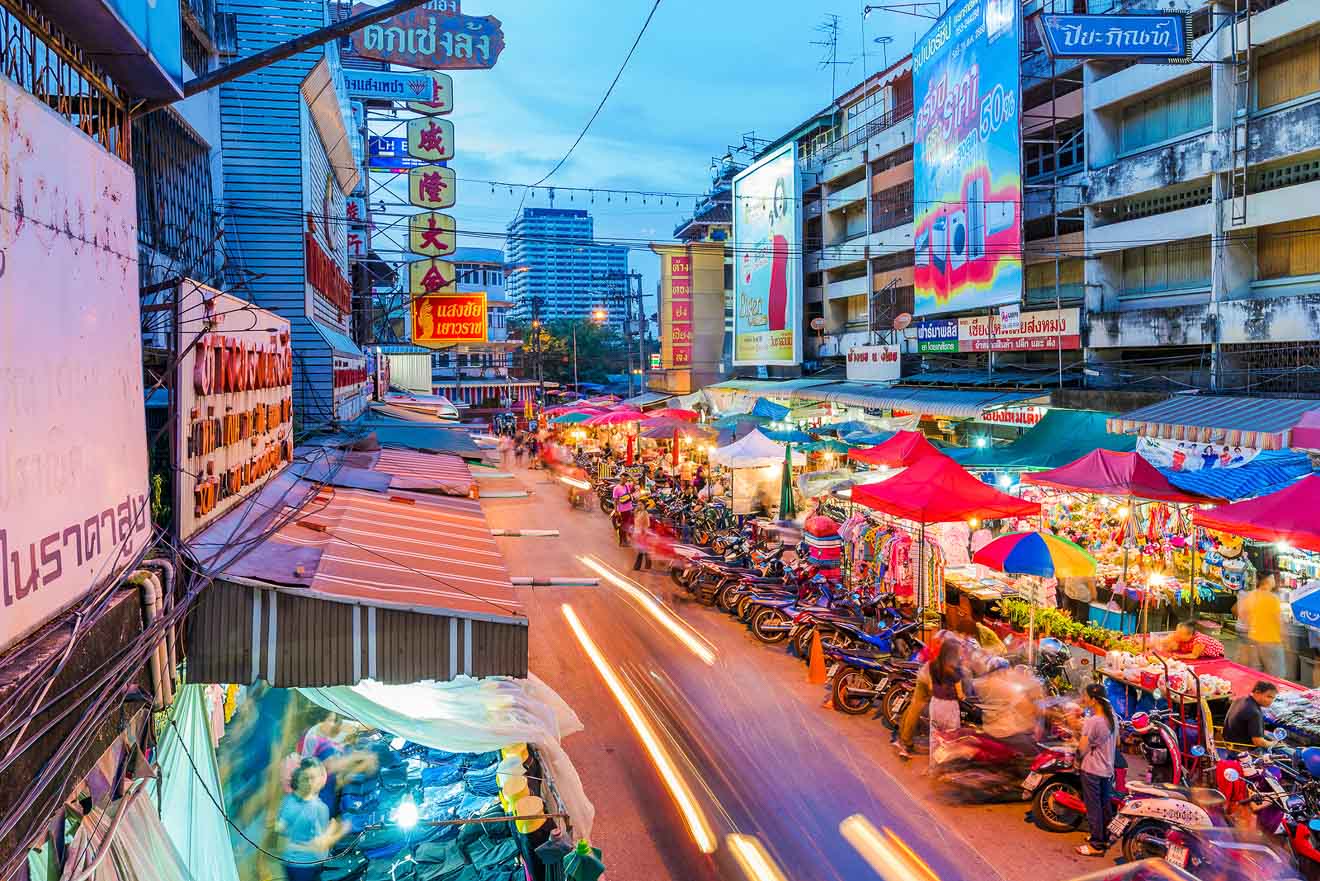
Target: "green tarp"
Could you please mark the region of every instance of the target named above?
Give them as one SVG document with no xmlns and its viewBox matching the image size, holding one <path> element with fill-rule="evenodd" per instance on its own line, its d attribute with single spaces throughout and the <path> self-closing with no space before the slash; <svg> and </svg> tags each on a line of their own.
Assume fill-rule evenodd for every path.
<svg viewBox="0 0 1320 881">
<path fill-rule="evenodd" d="M 946 449 L 946 453 L 969 470 L 1005 470 L 1050 469 L 1067 464 L 1097 449 L 1124 452 L 1135 450 L 1136 437 L 1109 434 L 1105 429 L 1106 420 L 1115 414 L 1096 411 L 1050 409 L 1038 424 L 1027 430 L 1019 439 L 1006 445 L 975 448 Z"/>
</svg>

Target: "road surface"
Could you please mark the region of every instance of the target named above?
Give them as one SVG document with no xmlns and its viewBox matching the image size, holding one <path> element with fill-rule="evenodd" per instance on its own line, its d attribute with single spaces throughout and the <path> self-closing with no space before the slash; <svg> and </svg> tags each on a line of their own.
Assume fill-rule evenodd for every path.
<svg viewBox="0 0 1320 881">
<path fill-rule="evenodd" d="M 945 803 L 923 777 L 924 759 L 902 762 L 890 748 L 888 729 L 868 716 L 850 717 L 823 706 L 825 689 L 808 683 L 804 665 L 779 648 L 762 645 L 730 616 L 685 600 L 665 573 L 632 573 L 632 553 L 614 546 L 607 517 L 597 510 L 572 510 L 563 487 L 543 472 L 514 469 L 519 484 L 532 491 L 530 499 L 484 500 L 492 528 L 560 529 L 558 538 L 508 537 L 499 540 L 512 574 L 540 577 L 595 575 L 580 558 L 590 555 L 661 598 L 701 639 L 686 638 L 714 654 L 711 665 L 645 611 L 646 603 L 616 585 L 521 589 L 530 619 L 530 668 L 572 704 L 587 729 L 564 740 L 598 812 L 592 842 L 604 850 L 608 878 L 689 881 L 747 878 L 725 836 L 736 832 L 757 838 L 787 879 L 873 879 L 880 876 L 840 833 L 840 822 L 856 813 L 908 845 L 942 881 L 1010 879 L 1056 881 L 1099 868 L 1101 863 L 1071 853 L 1084 835 L 1049 835 L 1024 821 L 1024 804 L 973 806 Z M 565 617 L 562 606 L 569 605 L 641 715 L 689 793 L 691 811 L 680 810 L 637 731 Z M 716 846 L 713 856 L 701 853 L 689 819 L 694 809 Z M 487 488 L 511 488 L 515 481 L 485 481 Z"/>
</svg>

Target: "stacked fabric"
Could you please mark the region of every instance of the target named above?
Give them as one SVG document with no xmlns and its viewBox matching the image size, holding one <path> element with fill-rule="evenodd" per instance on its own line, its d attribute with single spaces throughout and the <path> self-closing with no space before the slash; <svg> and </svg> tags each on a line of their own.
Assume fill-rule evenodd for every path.
<svg viewBox="0 0 1320 881">
<path fill-rule="evenodd" d="M 377 766 L 372 772 L 353 775 L 340 790 L 339 817 L 350 829 L 323 868 L 321 881 L 522 881 L 527 877 L 522 866 L 523 846 L 515 831 L 531 831 L 541 823 L 495 822 L 435 825 L 438 821 L 504 818 L 544 810 L 539 799 L 528 796 L 526 806 L 518 803 L 526 793 L 525 766 L 528 756 L 525 745 L 484 753 L 452 753 L 411 744 L 379 733 L 360 738 L 355 748 L 375 753 Z M 399 821 L 399 808 L 407 801 L 416 807 L 417 822 L 406 829 Z"/>
<path fill-rule="evenodd" d="M 827 516 L 817 514 L 807 518 L 803 528 L 808 562 L 819 570 L 820 574 L 833 580 L 840 578 L 843 540 L 840 534 L 840 524 Z"/>
</svg>

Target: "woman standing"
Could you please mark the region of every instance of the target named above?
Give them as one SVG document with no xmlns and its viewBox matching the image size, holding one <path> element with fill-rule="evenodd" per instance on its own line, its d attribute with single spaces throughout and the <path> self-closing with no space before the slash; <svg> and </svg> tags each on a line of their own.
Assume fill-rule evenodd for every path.
<svg viewBox="0 0 1320 881">
<path fill-rule="evenodd" d="M 1080 705 L 1090 714 L 1082 722 L 1077 754 L 1080 758 L 1081 779 L 1090 833 L 1089 841 L 1075 849 L 1078 854 L 1085 856 L 1103 856 L 1109 846 L 1108 827 L 1113 815 L 1112 800 L 1117 738 L 1117 721 L 1102 684 L 1094 683 L 1085 687 Z"/>
</svg>

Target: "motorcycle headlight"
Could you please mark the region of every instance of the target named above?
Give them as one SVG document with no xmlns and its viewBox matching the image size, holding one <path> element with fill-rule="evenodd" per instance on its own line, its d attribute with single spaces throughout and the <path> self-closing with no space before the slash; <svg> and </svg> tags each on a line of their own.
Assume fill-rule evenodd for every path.
<svg viewBox="0 0 1320 881">
<path fill-rule="evenodd" d="M 1293 794 L 1285 797 L 1285 809 L 1290 813 L 1295 813 L 1300 812 L 1306 808 L 1306 801 L 1305 797 L 1299 794 Z"/>
</svg>

